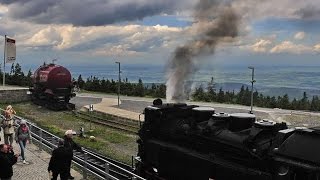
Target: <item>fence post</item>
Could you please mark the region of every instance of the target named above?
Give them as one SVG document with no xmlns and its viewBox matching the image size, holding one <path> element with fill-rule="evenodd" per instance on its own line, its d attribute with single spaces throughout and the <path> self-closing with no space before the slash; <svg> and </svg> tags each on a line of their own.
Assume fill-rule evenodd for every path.
<svg viewBox="0 0 320 180">
<path fill-rule="evenodd" d="M 105 173 L 105 179 L 108 180 L 109 179 L 109 175 L 108 177 L 109 173 L 109 167 L 110 169 L 109 165 L 110 167 L 109 163 L 105 163 L 105 171 L 106 175 Z"/>
<path fill-rule="evenodd" d="M 42 149 L 43 138 L 42 140 L 43 136 L 42 138 L 43 134 L 42 129 L 40 129 L 39 132 L 40 139 L 39 142 L 40 142 L 39 147 L 40 152 Z"/>
<path fill-rule="evenodd" d="M 29 125 L 29 128 L 31 134 L 33 132 L 33 128 L 32 123 L 27 124 Z"/>
<path fill-rule="evenodd" d="M 132 157 L 131 162 L 131 168 L 134 169 L 134 156 L 130 156 Z"/>
<path fill-rule="evenodd" d="M 86 180 L 87 178 L 87 153 L 84 153 L 84 164 L 83 169 L 84 167 L 83 172 L 83 178 Z"/>
</svg>

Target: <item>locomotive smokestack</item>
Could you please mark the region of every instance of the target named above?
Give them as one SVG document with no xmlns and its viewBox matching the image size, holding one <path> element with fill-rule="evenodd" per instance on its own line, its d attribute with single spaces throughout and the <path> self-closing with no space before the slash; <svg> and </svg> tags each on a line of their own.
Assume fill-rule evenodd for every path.
<svg viewBox="0 0 320 180">
<path fill-rule="evenodd" d="M 230 5 L 222 0 L 201 0 L 196 7 L 194 17 L 196 21 L 196 25 L 197 35 L 192 38 L 193 39 L 182 46 L 176 48 L 169 62 L 167 72 L 167 83 L 166 81 L 167 90 L 166 94 L 167 102 L 183 102 L 186 100 L 185 87 L 185 83 L 196 70 L 194 63 L 194 58 L 198 56 L 214 54 L 217 44 L 222 41 L 227 40 L 231 40 L 238 35 L 238 18 Z"/>
</svg>

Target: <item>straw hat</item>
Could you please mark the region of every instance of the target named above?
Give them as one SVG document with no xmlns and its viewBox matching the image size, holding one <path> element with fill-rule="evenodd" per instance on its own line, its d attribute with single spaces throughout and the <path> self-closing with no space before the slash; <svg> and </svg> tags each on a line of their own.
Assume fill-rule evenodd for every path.
<svg viewBox="0 0 320 180">
<path fill-rule="evenodd" d="M 9 104 L 6 108 L 6 110 L 8 110 L 12 109 L 12 106 L 10 105 Z"/>
</svg>

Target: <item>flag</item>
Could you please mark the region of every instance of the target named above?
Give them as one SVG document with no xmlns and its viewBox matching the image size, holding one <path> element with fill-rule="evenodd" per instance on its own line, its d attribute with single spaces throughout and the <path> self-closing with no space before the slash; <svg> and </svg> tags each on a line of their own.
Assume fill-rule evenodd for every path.
<svg viewBox="0 0 320 180">
<path fill-rule="evenodd" d="M 15 43 L 16 41 L 14 39 L 6 38 L 6 51 L 5 56 L 6 54 L 5 60 L 6 58 L 6 63 L 11 63 L 15 61 L 16 59 L 16 47 Z"/>
</svg>

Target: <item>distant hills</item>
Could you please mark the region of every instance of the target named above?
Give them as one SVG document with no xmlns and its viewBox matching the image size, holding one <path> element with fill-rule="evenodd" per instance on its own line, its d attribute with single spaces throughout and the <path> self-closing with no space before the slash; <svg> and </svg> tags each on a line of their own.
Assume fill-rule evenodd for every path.
<svg viewBox="0 0 320 180">
<path fill-rule="evenodd" d="M 313 98 L 311 97 L 316 95 L 320 96 L 320 90 L 318 89 L 297 88 L 289 87 L 270 87 L 260 86 L 254 85 L 254 91 L 257 91 L 256 90 L 264 95 L 273 96 L 277 97 L 278 96 L 282 96 L 287 93 L 290 99 L 291 100 L 295 98 L 298 99 L 302 98 L 303 94 L 303 92 L 306 92 L 309 99 L 309 100 Z M 241 87 L 244 86 L 244 88 L 248 87 L 250 91 L 251 89 L 251 84 L 237 83 L 228 82 L 226 83 L 215 83 L 216 91 L 220 91 L 219 90 L 221 87 L 223 91 L 231 91 L 229 92 L 235 91 L 236 93 L 240 91 Z M 205 90 L 207 87 L 208 82 L 196 82 L 196 85 L 192 85 L 198 87 L 201 85 Z M 145 83 L 143 84 L 147 87 L 151 86 L 152 83 Z M 155 83 L 156 85 L 160 85 L 162 83 Z"/>
<path fill-rule="evenodd" d="M 320 96 L 320 90 L 318 89 L 297 88 L 289 87 L 268 87 L 258 86 L 254 85 L 254 91 L 256 90 L 264 95 L 275 96 L 275 97 L 280 96 L 282 96 L 287 93 L 290 99 L 291 100 L 295 98 L 299 99 L 302 98 L 303 94 L 303 92 L 306 92 L 309 99 L 312 99 L 312 95 L 313 96 L 317 95 Z M 251 89 L 251 84 L 235 83 L 216 83 L 217 90 L 219 90 L 221 88 L 225 91 L 232 91 L 239 92 L 241 86 L 248 87 L 250 91 Z"/>
</svg>

